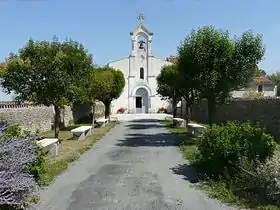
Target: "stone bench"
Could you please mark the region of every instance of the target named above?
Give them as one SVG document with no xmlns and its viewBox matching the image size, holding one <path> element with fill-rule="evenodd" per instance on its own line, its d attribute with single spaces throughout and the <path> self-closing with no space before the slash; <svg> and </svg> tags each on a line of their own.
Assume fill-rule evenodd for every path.
<svg viewBox="0 0 280 210">
<path fill-rule="evenodd" d="M 109 121 L 108 119 L 101 118 L 96 120 L 96 125 L 97 123 L 98 127 L 103 128 L 101 127 L 106 127 Z"/>
<path fill-rule="evenodd" d="M 200 136 L 205 128 L 206 127 L 195 123 L 189 123 L 187 127 L 188 131 L 188 134 L 196 137 Z"/>
<path fill-rule="evenodd" d="M 179 118 L 173 118 L 173 126 L 176 127 L 186 127 L 186 120 Z"/>
<path fill-rule="evenodd" d="M 114 116 L 110 116 L 110 121 L 117 122 L 115 121 L 119 121 L 118 118 L 119 117 Z"/>
<path fill-rule="evenodd" d="M 89 136 L 91 135 L 92 131 L 92 126 L 81 126 L 77 128 L 71 130 L 71 132 L 73 136 L 73 140 L 84 140 Z"/>
<path fill-rule="evenodd" d="M 55 156 L 58 155 L 59 143 L 59 139 L 57 138 L 44 138 L 44 139 L 37 141 L 37 144 L 43 147 L 46 153 L 51 156 Z"/>
<path fill-rule="evenodd" d="M 170 121 L 174 120 L 173 119 L 173 116 L 167 116 L 166 115 L 165 120 Z"/>
</svg>

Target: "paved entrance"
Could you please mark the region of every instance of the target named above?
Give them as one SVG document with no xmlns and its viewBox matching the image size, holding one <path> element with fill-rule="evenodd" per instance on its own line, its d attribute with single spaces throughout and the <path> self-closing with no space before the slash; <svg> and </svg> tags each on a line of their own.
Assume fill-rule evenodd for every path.
<svg viewBox="0 0 280 210">
<path fill-rule="evenodd" d="M 116 114 L 111 116 L 114 117 L 118 117 L 119 120 L 123 122 L 126 121 L 141 120 L 145 120 L 145 119 L 149 121 L 150 120 L 163 120 L 167 117 L 169 116 L 169 117 L 173 115 L 158 113 L 154 114 Z"/>
<path fill-rule="evenodd" d="M 175 139 L 159 122 L 154 119 L 139 119 L 134 121 L 124 121 L 116 126 L 111 132 L 95 145 L 93 149 L 74 164 L 63 174 L 46 190 L 42 192 L 41 199 L 42 203 L 34 208 L 38 210 L 137 210 L 211 210 L 232 209 L 221 204 L 214 200 L 208 199 L 200 192 L 191 187 L 190 180 L 194 172 L 188 166 L 175 145 Z"/>
</svg>

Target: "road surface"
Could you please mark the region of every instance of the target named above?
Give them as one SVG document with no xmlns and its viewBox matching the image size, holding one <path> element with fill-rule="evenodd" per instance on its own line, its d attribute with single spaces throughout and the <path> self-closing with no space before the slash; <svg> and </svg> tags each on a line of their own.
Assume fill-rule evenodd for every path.
<svg viewBox="0 0 280 210">
<path fill-rule="evenodd" d="M 210 210 L 233 209 L 207 197 L 201 192 L 195 189 L 190 182 L 193 175 L 192 171 L 188 166 L 175 145 L 175 138 L 158 122 L 154 120 L 139 120 L 130 122 L 125 121 L 113 128 L 110 133 L 101 140 L 87 153 L 78 161 L 71 165 L 67 171 L 58 177 L 52 185 L 41 193 L 41 203 L 34 207 L 35 209 L 48 210 Z"/>
</svg>

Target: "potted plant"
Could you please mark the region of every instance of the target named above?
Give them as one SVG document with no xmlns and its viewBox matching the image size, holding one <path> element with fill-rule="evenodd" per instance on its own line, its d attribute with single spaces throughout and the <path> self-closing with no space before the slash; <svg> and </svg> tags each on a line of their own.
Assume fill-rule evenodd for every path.
<svg viewBox="0 0 280 210">
<path fill-rule="evenodd" d="M 117 114 L 123 114 L 125 112 L 125 108 L 120 108 L 117 110 Z"/>
<path fill-rule="evenodd" d="M 167 113 L 167 111 L 164 107 L 160 107 L 162 108 L 159 108 L 158 113 Z"/>
</svg>

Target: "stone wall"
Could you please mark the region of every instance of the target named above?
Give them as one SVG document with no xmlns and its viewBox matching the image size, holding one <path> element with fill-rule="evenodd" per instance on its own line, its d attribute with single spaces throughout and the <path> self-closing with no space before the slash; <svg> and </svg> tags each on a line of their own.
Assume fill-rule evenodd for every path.
<svg viewBox="0 0 280 210">
<path fill-rule="evenodd" d="M 0 102 L 0 120 L 5 120 L 11 123 L 15 123 L 20 125 L 24 130 L 28 130 L 33 132 L 40 131 L 40 132 L 45 131 L 51 130 L 54 119 L 54 110 L 53 106 L 48 107 L 44 106 L 38 106 L 32 105 L 28 103 L 23 103 L 19 104 L 16 102 Z M 88 110 L 83 107 L 76 113 L 74 112 L 78 110 L 74 110 L 72 113 L 72 107 L 67 106 L 61 110 L 61 119 L 64 125 L 67 126 L 75 121 L 73 116 L 76 116 L 76 121 L 84 116 L 88 114 Z M 104 115 L 105 108 L 102 102 L 97 102 L 96 109 L 96 113 L 95 111 L 97 117 Z"/>
<path fill-rule="evenodd" d="M 51 129 L 51 126 L 53 114 L 53 109 L 52 107 L 40 106 L 33 106 L 29 104 L 23 104 L 19 105 L 15 103 L 1 103 L 0 108 L 0 118 L 1 120 L 5 120 L 11 123 L 15 123 L 20 125 L 24 130 L 27 130 L 35 132 L 38 130 L 41 131 L 46 131 Z"/>
<path fill-rule="evenodd" d="M 74 123 L 92 123 L 93 116 L 92 113 L 92 109 L 91 105 L 87 104 L 79 104 L 73 106 L 73 117 Z M 95 117 L 97 118 L 103 116 L 104 116 L 105 111 L 105 107 L 103 103 L 99 101 L 96 101 L 95 108 Z"/>
<path fill-rule="evenodd" d="M 237 99 L 233 100 L 230 104 L 224 105 L 217 107 L 215 116 L 214 117 L 214 123 L 221 123 L 230 120 L 235 120 L 241 122 L 248 121 L 248 120 L 254 123 L 259 122 L 266 128 L 268 132 L 275 136 L 276 140 L 280 140 L 280 114 L 279 110 L 280 106 L 280 99 L 272 98 L 264 98 L 262 99 Z M 191 116 L 191 120 L 197 121 L 203 123 L 207 123 L 208 119 L 207 101 L 203 101 L 192 108 Z"/>
</svg>

